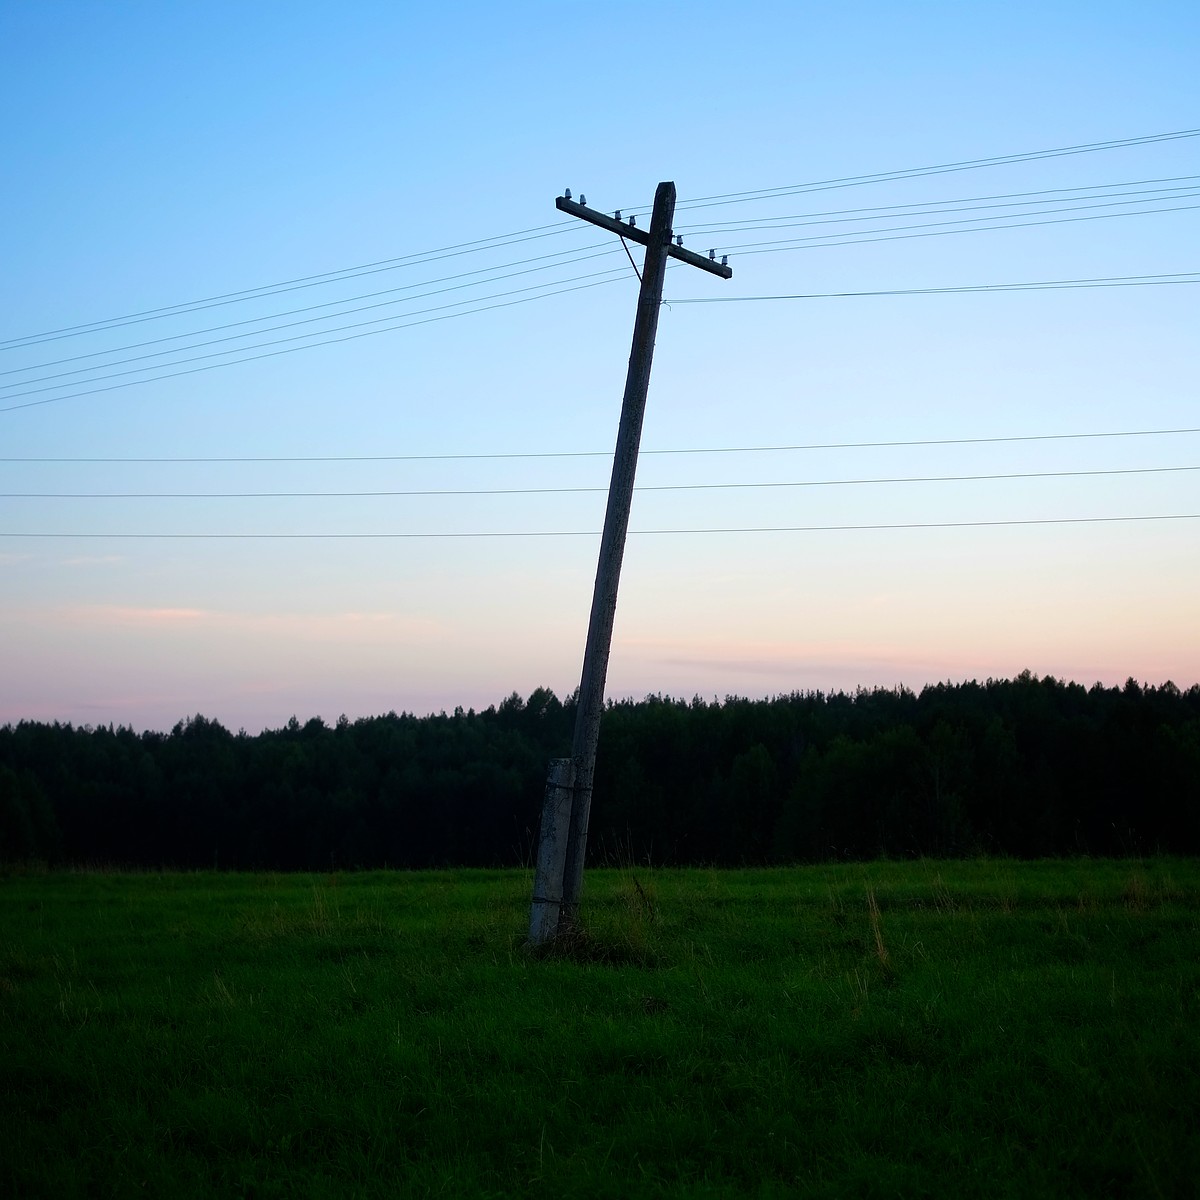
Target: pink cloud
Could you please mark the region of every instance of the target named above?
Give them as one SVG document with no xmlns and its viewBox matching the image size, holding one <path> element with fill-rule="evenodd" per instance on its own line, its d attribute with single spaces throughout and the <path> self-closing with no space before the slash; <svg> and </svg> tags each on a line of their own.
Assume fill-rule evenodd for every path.
<svg viewBox="0 0 1200 1200">
<path fill-rule="evenodd" d="M 176 625 L 209 619 L 214 615 L 205 610 L 188 608 L 117 606 L 80 606 L 57 609 L 58 614 L 73 624 L 90 625 Z"/>
</svg>

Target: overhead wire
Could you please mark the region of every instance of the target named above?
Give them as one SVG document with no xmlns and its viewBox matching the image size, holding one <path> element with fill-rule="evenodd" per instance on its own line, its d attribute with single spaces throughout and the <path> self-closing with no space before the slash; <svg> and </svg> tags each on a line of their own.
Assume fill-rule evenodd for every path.
<svg viewBox="0 0 1200 1200">
<path fill-rule="evenodd" d="M 607 493 L 608 486 L 568 486 L 558 487 L 329 491 L 212 492 L 0 492 L 0 499 L 155 499 L 342 499 L 476 497 L 584 494 Z M 786 489 L 873 485 L 890 485 L 1126 476 L 1192 472 L 1200 470 L 1200 465 L 1178 465 L 1174 466 L 972 474 L 780 481 L 769 481 L 644 485 L 635 485 L 634 491 L 641 493 L 729 490 Z"/>
<path fill-rule="evenodd" d="M 505 304 L 484 305 L 479 302 L 534 291 L 546 297 L 579 288 L 562 288 L 558 285 L 592 280 L 607 273 L 602 272 L 539 284 L 527 289 L 516 289 L 467 301 L 421 309 L 403 315 L 404 319 L 395 324 L 395 316 L 348 324 L 198 355 L 190 355 L 191 351 L 311 324 L 318 324 L 372 309 L 392 306 L 452 291 L 484 285 L 482 280 L 441 288 L 427 292 L 355 307 L 345 307 L 359 300 L 413 290 L 429 284 L 472 276 L 491 275 L 488 283 L 553 268 L 546 265 L 500 274 L 506 267 L 560 258 L 557 266 L 602 256 L 607 250 L 591 253 L 585 248 L 581 251 L 566 251 L 445 277 L 439 280 L 352 297 L 162 338 L 11 370 L 3 374 L 22 374 L 92 358 L 103 358 L 107 361 L 39 377 L 0 384 L 0 389 L 10 393 L 7 399 L 14 400 L 37 395 L 44 399 L 0 407 L 2 413 L 157 381 L 343 341 L 389 331 L 509 305 Z M 42 338 L 49 340 L 77 333 L 107 331 L 127 324 L 197 311 L 201 308 L 277 294 L 282 291 L 354 278 L 362 274 L 497 248 L 575 228 L 574 223 L 555 223 L 443 247 L 437 250 L 380 260 L 337 271 L 285 280 L 281 283 L 227 293 L 78 326 L 68 327 L 1 343 L 0 348 L 27 347 Z M 812 248 L 818 245 L 833 246 L 925 236 L 1015 228 L 1119 216 L 1138 216 L 1181 211 L 1200 206 L 1200 205 L 1147 208 L 1132 212 L 1096 214 L 1063 219 L 1011 222 L 1011 213 L 970 217 L 964 220 L 887 227 L 847 234 L 842 232 L 811 237 L 730 245 L 721 249 L 746 255 Z M 723 201 L 742 203 L 754 198 L 764 199 L 839 186 L 850 186 L 896 178 L 907 178 L 1038 159 L 1175 140 L 1200 134 L 1200 130 L 1183 130 L 1170 133 L 1072 146 L 983 159 L 968 160 L 900 171 L 822 181 L 809 185 L 800 185 L 707 197 L 681 204 L 680 208 L 711 207 Z M 912 295 L 960 292 L 1035 290 L 1063 287 L 1144 286 L 1196 281 L 1182 277 L 1193 273 L 1177 273 L 1175 277 L 1104 278 L 1070 281 L 1047 281 L 1026 284 L 982 285 L 929 289 L 880 289 L 868 292 L 814 293 L 767 297 L 723 297 L 684 299 L 688 303 L 706 299 L 712 302 L 743 302 L 752 300 L 838 298 L 856 295 Z M 1151 201 L 1147 192 L 1131 193 L 1113 192 L 1114 187 L 1139 185 L 1143 183 L 1169 183 L 1196 178 L 1192 176 L 1174 176 L 1158 180 L 1136 181 L 1132 184 L 1094 185 L 1084 188 L 1045 189 L 1039 193 L 1008 193 L 993 199 L 1016 199 L 1016 204 L 984 204 L 979 207 L 1027 207 L 1035 202 L 1020 197 L 1053 195 L 1064 201 L 1063 193 L 1101 192 L 1104 198 L 1076 195 L 1065 199 L 1066 207 L 1046 208 L 1022 216 L 1033 216 L 1165 201 L 1182 198 L 1178 195 L 1162 195 L 1163 192 L 1184 193 L 1183 199 L 1197 192 L 1182 187 L 1153 189 L 1158 193 Z M 841 213 L 817 214 L 795 218 L 759 218 L 749 225 L 739 226 L 733 222 L 719 223 L 727 234 L 746 229 L 789 228 L 792 221 L 799 225 L 856 221 L 879 221 L 887 211 L 913 210 L 917 205 L 900 205 L 871 210 L 845 210 Z M 334 309 L 338 311 L 215 338 L 209 340 L 114 360 L 112 355 L 154 344 L 198 338 L 209 332 L 250 325 L 261 326 L 266 322 L 319 309 Z M 969 211 L 976 212 L 978 208 L 951 207 L 948 201 L 925 202 L 926 212 L 912 215 Z M 44 396 L 48 393 L 116 379 L 124 381 L 107 387 L 90 387 L 56 396 Z M 110 371 L 111 367 L 169 357 L 168 362 L 121 371 Z M 261 354 L 245 353 L 293 343 L 305 343 Z M 444 314 L 427 320 L 408 320 L 430 313 Z M 202 362 L 207 365 L 178 371 L 173 368 Z M 1114 195 L 1133 195 L 1137 198 L 1115 201 L 1108 198 Z M 993 197 L 968 198 L 970 204 Z M 145 375 L 154 372 L 149 378 L 129 379 L 135 375 Z M 350 334 L 345 337 L 331 337 L 327 334 Z M 66 382 L 71 376 L 89 376 Z M 227 359 L 223 362 L 206 362 L 210 359 Z M 944 226 L 960 226 L 969 228 L 948 229 Z M 447 309 L 466 310 L 446 314 Z M 43 387 L 31 387 L 30 384 L 49 384 Z M 986 224 L 999 221 L 1010 222 L 1005 224 Z M 1080 199 L 1094 202 L 1080 204 Z"/>
<path fill-rule="evenodd" d="M 1030 227 L 1130 217 L 1193 210 L 1200 205 L 1184 205 L 1172 207 L 1115 213 L 1093 213 L 1089 215 L 1014 222 L 1006 225 L 983 225 L 984 221 L 1003 220 L 1018 214 L 1008 214 L 957 221 L 935 222 L 909 226 L 893 226 L 877 230 L 817 235 L 805 238 L 780 239 L 775 241 L 737 244 L 718 244 L 717 252 L 737 253 L 744 257 L 758 254 L 783 252 L 791 250 L 865 244 L 876 242 Z M 969 224 L 973 227 L 961 229 L 946 229 L 942 226 Z M 1050 210 L 1045 212 L 1072 212 L 1088 205 L 1077 208 Z M 906 230 L 933 231 L 929 232 L 899 232 Z M 1020 215 L 1038 216 L 1042 214 L 1032 213 Z M 879 234 L 896 236 L 875 236 Z"/>
<path fill-rule="evenodd" d="M 740 221 L 714 222 L 696 226 L 675 225 L 673 232 L 687 234 L 718 232 L 724 229 L 747 229 L 770 226 L 773 222 L 820 217 L 851 217 L 860 214 L 875 214 L 881 219 L 891 214 L 905 213 L 911 209 L 926 207 L 950 211 L 945 206 L 979 204 L 983 207 L 999 207 L 1003 205 L 981 204 L 988 201 L 1014 201 L 1009 207 L 1101 197 L 1067 196 L 1063 193 L 1095 192 L 1110 195 L 1131 195 L 1136 193 L 1111 191 L 1116 188 L 1188 181 L 1200 180 L 1200 176 L 1188 175 L 1048 189 L 1011 193 L 1001 193 L 890 205 L 883 205 L 746 219 Z M 1146 191 L 1178 191 L 1184 188 L 1151 188 Z M 1050 196 L 1058 196 L 1061 200 L 1046 200 Z"/>
<path fill-rule="evenodd" d="M 576 252 L 559 262 L 528 267 L 503 274 L 489 274 L 487 278 L 446 286 L 396 299 L 387 300 L 352 308 L 340 308 L 336 312 L 236 334 L 232 334 L 186 346 L 139 355 L 87 367 L 76 368 L 56 374 L 2 384 L 0 390 L 24 387 L 33 384 L 125 364 L 179 353 L 249 337 L 254 337 L 321 321 L 335 320 L 347 316 L 384 307 L 389 307 L 465 289 L 488 286 L 500 281 L 536 273 L 612 255 L 616 252 L 610 244 L 600 249 L 593 249 L 589 252 Z M 179 334 L 131 346 L 111 349 L 40 364 L 36 367 L 16 368 L 1 372 L 0 375 L 13 374 L 59 365 L 87 358 L 94 358 L 121 352 L 125 349 L 136 349 L 142 346 L 200 336 L 208 332 L 214 332 L 240 325 L 255 324 L 285 316 L 312 311 L 317 308 L 348 304 L 358 299 L 370 299 L 369 295 L 300 308 L 291 312 L 255 318 L 185 334 Z M 392 294 L 396 291 L 410 291 L 425 284 L 413 284 L 400 289 L 391 289 L 370 295 Z M 485 269 L 490 272 L 503 269 L 498 267 Z M 101 379 L 115 377 L 110 375 L 95 377 Z M 470 272 L 465 274 L 475 275 L 483 272 Z M 559 258 L 557 254 L 543 257 Z M 444 281 L 434 280 L 426 282 L 437 283 Z M 460 275 L 447 278 L 461 278 Z M 176 361 L 195 361 L 184 359 Z M 25 392 L 17 395 L 32 394 Z M 354 326 L 342 326 L 349 329 Z M 327 330 L 318 333 L 331 332 Z M 260 343 L 266 345 L 274 343 Z"/>
<path fill-rule="evenodd" d="M 377 321 L 362 322 L 341 328 L 359 330 L 339 337 L 323 337 L 324 333 L 339 332 L 335 330 L 323 331 L 321 340 L 310 341 L 306 344 L 246 356 L 224 363 L 215 363 L 159 374 L 147 379 L 125 381 L 120 383 L 0 407 L 0 414 L 106 392 L 204 372 L 226 366 L 270 358 L 320 346 L 344 342 L 395 330 L 442 321 L 481 312 L 514 306 L 536 300 L 599 286 L 627 278 L 623 267 L 615 271 L 600 272 L 557 282 L 576 284 L 569 287 L 556 287 L 554 283 L 536 285 L 537 289 L 553 287 L 555 290 L 541 291 L 536 295 L 494 304 L 482 304 L 478 302 L 496 297 L 481 297 L 448 305 L 436 306 L 407 316 L 413 316 L 423 312 L 440 312 L 438 316 L 426 317 L 417 321 L 407 320 L 379 329 L 363 330 L 361 326 L 377 324 Z M 243 347 L 236 351 L 217 352 L 179 361 L 183 363 L 237 352 L 258 347 Z M 459 313 L 444 313 L 441 309 L 461 307 L 469 304 L 477 305 Z M 29 395 L 58 389 L 49 387 L 15 395 Z M 296 336 L 261 345 L 274 345 L 297 340 Z M 504 296 L 534 289 L 517 289 L 496 295 Z M 97 377 L 103 379 L 135 372 L 118 372 L 111 376 Z M 592 280 L 577 284 L 576 280 Z M 300 337 L 311 337 L 314 335 L 296 335 Z"/>
<path fill-rule="evenodd" d="M 1047 199 L 984 203 L 925 202 L 919 205 L 891 206 L 876 208 L 760 218 L 744 223 L 728 222 L 681 231 L 692 236 L 753 232 L 823 225 L 845 225 L 890 220 L 897 216 L 911 217 L 931 215 L 942 216 L 959 213 L 978 213 L 994 209 L 1029 209 L 1035 205 L 1058 205 L 1062 206 L 1035 208 L 1029 212 L 1010 212 L 965 218 L 958 224 L 1009 219 L 1016 216 L 1042 215 L 1061 212 L 1085 211 L 1089 209 L 1163 203 L 1174 200 L 1191 198 L 1200 193 L 1200 187 L 1192 184 L 1171 188 L 1137 189 L 1130 191 L 1107 191 L 1087 195 L 1061 196 L 1052 200 Z M 1129 199 L 1112 199 L 1115 197 L 1133 197 Z"/>
<path fill-rule="evenodd" d="M 676 212 L 772 199 L 803 193 L 869 185 L 934 175 L 1005 166 L 1060 157 L 1066 157 L 1168 142 L 1200 136 L 1200 128 L 1091 143 L 1084 143 L 1036 151 L 974 159 L 961 160 L 940 164 L 853 176 L 846 176 L 810 182 L 686 199 L 676 204 Z"/>
<path fill-rule="evenodd" d="M 861 296 L 910 295 L 960 293 L 965 294 L 992 291 L 1019 291 L 1063 289 L 1075 287 L 1090 287 L 1095 288 L 1161 285 L 1168 283 L 1195 283 L 1194 279 L 1186 278 L 1196 272 L 1183 272 L 1170 275 L 1121 277 L 1096 277 L 1091 279 L 984 285 L 961 285 L 918 289 L 878 289 L 870 291 L 826 293 L 810 293 L 754 297 L 686 298 L 669 303 L 736 302 L 753 299 L 763 300 L 841 298 Z M 207 360 L 297 341 L 307 343 L 276 354 L 312 348 L 348 340 L 353 338 L 328 338 L 327 334 L 361 329 L 373 325 L 384 325 L 371 333 L 388 332 L 427 322 L 405 320 L 398 324 L 386 324 L 396 319 L 390 316 L 249 345 L 182 358 L 151 367 L 135 367 L 127 370 L 94 375 L 90 379 L 78 380 L 75 384 L 51 383 L 44 387 L 28 387 L 32 384 L 82 373 L 85 369 L 64 372 L 58 375 L 0 385 L 0 390 L 24 387 L 24 391 L 12 391 L 3 399 L 17 399 L 59 390 L 65 387 L 120 378 L 153 370 Z M 623 272 L 613 271 L 573 277 L 567 280 L 552 281 L 469 300 L 417 310 L 403 315 L 409 317 L 477 304 L 479 300 L 491 299 L 603 276 L 612 277 L 601 282 L 615 281 Z M 66 400 L 189 374 L 196 371 L 170 371 L 140 380 L 131 380 L 108 387 L 88 389 L 33 402 L 0 407 L 0 413 Z M 273 356 L 269 353 L 239 357 L 223 363 L 214 363 L 200 370 L 233 365 Z M 122 362 L 137 362 L 161 356 L 161 351 L 111 363 L 101 364 L 94 369 L 103 371 Z M 181 348 L 180 352 L 235 340 L 245 335 L 235 335 Z M 305 320 L 256 331 L 251 336 L 310 323 Z M 506 305 L 492 305 L 468 309 L 452 316 L 464 315 Z M 574 261 L 581 261 L 606 255 L 614 251 L 602 250 Z M 358 311 L 366 311 L 379 305 L 368 305 L 363 308 L 333 315 L 338 317 Z M 431 296 L 460 289 L 452 287 L 426 293 Z M 487 282 L 529 273 L 525 271 L 519 271 Z M 558 291 L 542 293 L 546 296 L 562 294 Z M 544 268 L 530 268 L 535 272 Z M 319 321 L 328 318 L 312 318 Z M 361 333 L 353 336 L 369 336 Z M 760 253 L 771 251 L 750 251 Z"/>
<path fill-rule="evenodd" d="M 444 531 L 343 533 L 228 533 L 32 532 L 0 530 L 0 538 L 28 539 L 145 540 L 392 540 L 591 538 L 599 536 L 599 530 Z M 628 531 L 628 537 L 657 536 L 881 531 L 1080 525 L 1200 520 L 1200 512 L 1085 517 L 1025 518 L 936 522 L 911 522 L 825 525 L 634 529 Z"/>
<path fill-rule="evenodd" d="M 0 456 L 0 462 L 46 464 L 221 464 L 419 462 L 505 460 L 568 459 L 593 457 L 612 458 L 612 450 L 534 451 L 384 455 L 126 457 Z M 1200 434 L 1200 427 L 983 436 L 975 437 L 708 447 L 642 448 L 639 456 L 662 455 L 750 454 L 839 450 L 908 448 L 1152 437 L 1168 437 Z"/>
<path fill-rule="evenodd" d="M 657 493 L 695 491 L 918 484 L 1175 474 L 1200 470 L 1200 465 L 939 475 L 866 477 L 739 483 L 641 485 L 636 491 Z M 526 538 L 597 536 L 592 530 L 494 530 L 486 531 L 432 531 L 308 533 L 236 533 L 0 531 L 0 537 L 35 538 L 234 540 L 307 540 Z M 0 499 L 219 499 L 437 497 L 603 493 L 604 487 L 570 487 L 542 488 L 432 489 L 357 491 L 301 491 L 197 493 L 164 492 L 144 493 L 2 493 Z M 851 524 L 642 529 L 629 532 L 644 536 L 749 533 L 940 529 L 1190 520 L 1200 518 L 1200 513 L 1162 513 L 1113 516 Z M 1166 430 L 1130 430 L 1056 434 L 1010 435 L 990 438 L 924 439 L 903 441 L 779 446 L 660 449 L 649 454 L 759 452 L 792 449 L 851 448 L 1141 437 L 1200 433 L 1200 428 Z M 579 457 L 580 451 L 541 454 L 402 456 L 424 459 Z M 263 459 L 216 460 L 259 462 Z M 289 457 L 280 461 L 313 461 Z"/>
<path fill-rule="evenodd" d="M 141 311 L 112 318 L 41 332 L 0 342 L 0 350 L 23 347 L 32 344 L 111 329 L 301 289 L 428 262 L 501 248 L 507 245 L 539 239 L 579 229 L 575 222 L 557 222 L 529 229 L 403 256 L 241 290 Z"/>
<path fill-rule="evenodd" d="M 38 343 L 107 330 L 308 287 L 315 286 L 430 261 L 491 250 L 520 242 L 555 236 L 579 228 L 576 222 L 554 222 L 521 230 L 343 268 L 138 311 L 114 317 L 62 327 L 0 341 L 0 350 L 21 348 Z M 797 194 L 913 178 L 1168 142 L 1200 135 L 1200 128 L 1178 131 L 946 163 L 739 192 L 685 199 L 676 205 L 676 211 L 779 198 Z"/>
<path fill-rule="evenodd" d="M 384 291 L 306 307 L 279 314 L 254 318 L 208 329 L 179 334 L 126 347 L 110 349 L 5 371 L 0 374 L 24 374 L 30 371 L 47 368 L 89 358 L 109 357 L 123 349 L 134 349 L 167 341 L 179 341 L 186 338 L 198 337 L 207 332 L 216 332 L 228 328 L 247 325 L 260 325 L 275 318 L 313 311 L 320 308 L 337 308 L 336 312 L 243 332 L 192 344 L 148 353 L 72 369 L 54 374 L 0 384 L 0 390 L 11 391 L 15 388 L 22 388 L 26 390 L 13 392 L 11 398 L 18 398 L 72 386 L 68 383 L 54 384 L 53 380 L 88 374 L 95 371 L 104 371 L 111 367 L 184 353 L 189 350 L 238 340 L 308 324 L 317 323 L 381 307 L 387 307 L 452 291 L 479 286 L 504 279 L 551 269 L 556 265 L 585 261 L 610 253 L 607 247 L 586 247 L 581 250 L 545 255 L 452 276 L 445 277 L 445 280 L 462 279 L 467 276 L 490 276 L 486 280 L 480 279 L 467 283 L 459 283 L 426 292 L 350 308 L 344 307 L 359 299 L 369 299 L 381 295 L 393 296 L 396 291 L 410 292 L 429 283 L 440 283 L 444 280 L 433 280 L 396 289 L 385 289 Z M 913 226 L 898 226 L 849 234 L 849 241 L 898 240 L 879 238 L 873 235 L 914 229 L 921 230 L 935 229 L 945 232 L 941 227 L 947 225 L 971 225 L 971 229 L 958 230 L 953 232 L 975 232 L 988 228 L 983 222 L 1009 219 L 1010 213 L 990 216 L 974 217 L 965 220 L 936 222 Z M 830 238 L 846 238 L 844 232 L 798 239 L 730 245 L 727 250 L 752 253 L 779 252 L 785 249 L 809 248 L 817 243 L 838 245 L 847 243 L 843 241 L 830 242 Z M 1046 213 L 1072 212 L 1087 208 L 1116 206 L 1139 203 L 1141 199 L 1092 204 L 1074 205 L 1064 208 L 1049 208 L 1040 211 Z M 139 373 L 153 368 L 136 368 L 132 371 L 93 375 L 93 382 Z M 1137 213 L 1105 214 L 1112 215 L 1133 216 L 1159 212 L 1180 211 L 1176 208 L 1147 209 Z M 349 328 L 356 328 L 370 323 L 361 323 L 354 326 L 341 326 L 328 330 L 313 331 L 312 337 L 319 337 L 328 332 L 340 332 Z M 224 351 L 215 355 L 192 358 L 175 358 L 171 364 L 193 362 L 206 357 L 219 357 Z M 281 339 L 276 342 L 257 343 L 240 349 L 256 349 L 292 339 Z M 1012 228 L 1030 224 L 1045 224 L 1058 222 L 1022 222 L 1016 225 L 1004 225 L 996 228 Z M 826 223 L 822 218 L 797 222 L 802 225 Z M 507 274 L 497 274 L 510 266 L 525 267 Z M 50 383 L 50 388 L 31 388 L 29 384 Z M 877 218 L 859 216 L 844 218 L 848 220 L 872 220 Z M 923 289 L 904 289 L 909 294 L 920 294 Z M 546 259 L 558 259 L 563 261 L 553 264 L 546 263 Z M 776 224 L 770 228 L 783 228 L 788 226 Z M 990 290 L 982 288 L 967 288 L 962 290 Z M 1005 290 L 1026 290 L 1015 286 Z M 871 294 L 890 294 L 885 291 L 879 291 Z M 527 266 L 528 263 L 539 263 L 539 266 Z M 817 298 L 817 294 L 809 294 L 808 298 Z M 836 293 L 841 296 L 853 293 Z M 963 211 L 951 209 L 939 211 Z M 1193 190 L 1188 194 L 1198 194 Z M 768 226 L 755 226 L 762 229 Z M 1041 215 L 1036 213 L 1026 215 Z M 432 310 L 418 310 L 424 312 Z"/>
<path fill-rule="evenodd" d="M 368 327 L 395 320 L 396 315 L 189 358 L 159 365 L 168 368 L 304 340 L 305 344 L 242 357 L 140 379 L 0 408 L 0 413 L 177 377 L 334 343 L 529 302 L 534 300 L 613 282 L 615 278 L 600 279 L 615 272 L 597 272 L 592 275 L 578 276 L 404 314 L 403 322 L 362 333 Z M 425 252 L 372 262 L 353 267 L 213 296 L 0 342 L 0 349 L 17 349 L 85 334 L 102 333 L 140 323 L 174 317 L 317 286 L 338 283 L 361 276 L 449 258 L 499 249 L 519 242 L 554 236 L 579 227 L 574 223 L 559 222 Z M 472 275 L 480 275 L 540 260 L 530 259 L 502 266 L 364 295 L 136 343 L 128 346 L 22 368 L 2 374 L 27 373 L 90 358 L 100 358 L 171 341 L 182 341 L 237 327 L 256 325 L 323 309 L 337 308 L 344 310 L 285 324 L 106 363 L 0 387 L 10 388 L 86 374 L 91 370 L 106 371 L 112 367 L 159 358 L 324 321 L 335 320 L 356 313 L 470 287 L 475 287 L 553 267 L 533 268 L 471 284 L 462 284 L 407 298 L 347 309 L 343 306 L 398 291 L 408 291 Z M 1167 142 L 1200 135 L 1200 129 L 1189 130 L 950 163 L 738 193 L 703 197 L 677 204 L 678 212 L 777 199 L 790 195 L 976 169 Z M 1200 513 L 1154 513 L 1114 516 L 1019 518 L 1013 519 L 815 525 L 630 529 L 630 537 L 691 536 L 877 531 L 926 530 L 1188 521 L 1200 519 Z M 1010 220 L 1016 213 L 971 217 L 966 220 L 858 231 L 858 236 L 848 236 L 844 233 L 722 247 L 727 252 L 738 252 L 744 255 L 869 242 L 1046 225 L 1116 217 L 1187 211 L 1200 205 L 1146 208 L 1140 211 L 1112 212 L 1054 220 L 1031 220 L 1008 224 L 984 224 Z M 353 533 L 110 533 L 18 532 L 0 531 L 0 537 L 72 539 L 287 540 L 329 539 L 348 540 L 383 539 L 545 538 L 597 537 L 598 530 L 520 530 L 504 531 Z M 1075 471 L 842 479 L 741 483 L 683 484 L 644 486 L 636 490 L 657 492 L 752 488 L 780 488 L 929 483 L 1154 474 L 1200 470 L 1197 466 L 1178 466 Z M 1067 440 L 1071 439 L 1170 436 L 1199 433 L 1198 428 L 1167 430 L 1134 430 L 1069 434 L 1042 434 L 979 438 L 949 438 L 878 442 L 834 443 L 782 446 L 702 447 L 642 450 L 642 455 L 756 454 L 836 449 L 985 444 Z M 777 296 L 692 298 L 674 303 L 754 301 L 982 292 L 1084 287 L 1146 286 L 1200 282 L 1196 272 L 1179 272 L 1169 275 L 1148 275 L 984 285 Z M 183 462 L 201 463 L 446 461 L 455 460 L 612 457 L 609 451 L 567 451 L 553 452 L 426 455 L 298 456 L 215 458 L 66 458 L 0 457 L 0 462 L 126 463 Z M 600 492 L 604 488 L 465 489 L 413 491 L 347 492 L 129 493 L 2 493 L 3 498 L 73 499 L 130 498 L 233 499 L 288 497 L 332 498 L 336 497 L 558 494 L 573 492 Z M 889 213 L 913 216 L 979 211 L 984 208 L 1027 208 L 1038 202 L 1030 200 L 1012 204 L 981 204 L 978 209 L 947 207 L 953 203 L 1013 199 L 1038 193 L 1011 193 L 1005 196 L 973 198 L 967 201 L 924 201 L 927 213 L 911 211 L 919 205 L 896 205 L 877 208 L 875 217 L 853 215 L 866 210 L 846 210 L 842 213 L 802 214 L 796 217 L 760 218 L 752 222 L 719 222 L 718 226 L 694 227 L 692 231 L 720 233 L 724 236 L 753 229 L 781 229 L 795 227 L 781 222 L 794 221 L 800 225 L 890 221 Z M 1069 207 L 1044 209 L 1018 215 L 1035 217 L 1093 209 L 1167 202 L 1197 194 L 1184 188 L 1159 188 L 1158 192 L 1187 193 L 1148 199 L 1146 193 L 1107 192 L 1103 197 L 1074 197 L 1075 201 L 1104 199 L 1107 203 L 1070 203 Z M 88 383 L 159 370 L 155 367 L 140 367 L 133 370 L 98 375 Z M 544 259 L 579 255 L 555 266 L 601 256 L 582 251 L 540 256 Z M 10 399 L 78 386 L 62 382 L 46 388 L 19 392 Z M 1044 194 L 1092 191 L 1124 185 L 1095 185 L 1091 188 L 1049 189 Z M 527 291 L 536 291 L 540 294 L 483 306 L 481 302 L 517 295 Z M 1138 198 L 1111 203 L 1113 196 L 1134 195 Z M 1168 180 L 1139 182 L 1173 182 L 1197 177 L 1181 176 Z M 437 312 L 423 321 L 407 319 Z M 326 337 L 334 333 L 348 333 L 347 337 Z M 842 217 L 835 222 L 815 218 Z M 461 312 L 445 313 L 454 308 L 466 308 Z M 971 228 L 944 228 L 961 225 Z"/>
<path fill-rule="evenodd" d="M 1147 275 L 1091 278 L 980 285 L 963 285 L 900 289 L 885 289 L 814 293 L 779 294 L 774 295 L 671 298 L 670 304 L 728 303 L 891 296 L 955 294 L 1124 287 L 1184 285 L 1200 283 L 1200 270 L 1162 275 Z"/>
</svg>

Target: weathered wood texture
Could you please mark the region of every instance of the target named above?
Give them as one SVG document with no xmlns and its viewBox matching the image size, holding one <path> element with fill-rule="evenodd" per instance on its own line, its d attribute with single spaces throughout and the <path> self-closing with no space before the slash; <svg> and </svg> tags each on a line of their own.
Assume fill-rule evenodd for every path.
<svg viewBox="0 0 1200 1200">
<path fill-rule="evenodd" d="M 564 871 L 569 841 L 575 764 L 572 758 L 554 759 L 550 764 L 543 804 L 530 921 L 529 940 L 532 945 L 540 945 L 553 939 L 558 931 L 562 901 Z"/>
</svg>

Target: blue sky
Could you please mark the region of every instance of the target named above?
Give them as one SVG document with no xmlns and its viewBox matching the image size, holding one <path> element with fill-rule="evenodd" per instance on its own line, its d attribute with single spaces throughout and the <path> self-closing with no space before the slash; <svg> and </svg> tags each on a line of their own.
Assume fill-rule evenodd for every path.
<svg viewBox="0 0 1200 1200">
<path fill-rule="evenodd" d="M 1200 136 L 804 192 L 802 185 L 1200 128 L 1200 13 L 1193 4 L 635 5 L 42 4 L 0 8 L 0 93 L 7 186 L 0 191 L 0 384 L 0 722 L 24 717 L 167 728 L 194 711 L 251 731 L 310 716 L 479 707 L 544 684 L 564 694 L 576 686 L 638 282 L 617 241 L 553 209 L 564 186 L 601 209 L 645 212 L 659 179 L 675 180 L 686 245 L 730 252 L 731 282 L 680 266 L 667 275 L 632 530 L 787 529 L 791 532 L 632 534 L 627 551 L 609 679 L 609 695 L 745 695 L 1011 675 L 1025 668 L 1081 681 L 1200 682 L 1196 520 L 874 529 L 813 528 L 1200 514 L 1200 435 L 1143 433 L 1197 428 L 1195 285 L 836 297 L 840 293 L 1197 273 Z M 43 341 L 37 335 L 329 273 L 328 281 Z M 705 304 L 678 301 L 798 294 L 820 298 Z M 179 535 L 332 534 L 330 538 L 184 538 Z M 1131 432 L 1135 437 L 962 441 Z M 78 462 L 87 458 L 225 461 Z"/>
</svg>

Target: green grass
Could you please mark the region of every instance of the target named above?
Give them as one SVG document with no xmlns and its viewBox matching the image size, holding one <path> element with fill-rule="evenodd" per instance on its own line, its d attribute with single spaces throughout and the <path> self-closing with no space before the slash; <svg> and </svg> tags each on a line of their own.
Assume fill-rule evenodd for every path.
<svg viewBox="0 0 1200 1200">
<path fill-rule="evenodd" d="M 523 872 L 462 871 L 304 876 L 205 874 L 13 873 L 0 882 L 0 1194 L 15 1196 L 830 1196 L 1193 1196 L 1200 1173 L 1200 869 L 1198 861 L 893 863 L 754 871 L 592 871 L 586 889 L 587 936 L 562 955 L 531 955 L 522 944 L 532 879 Z"/>
</svg>

